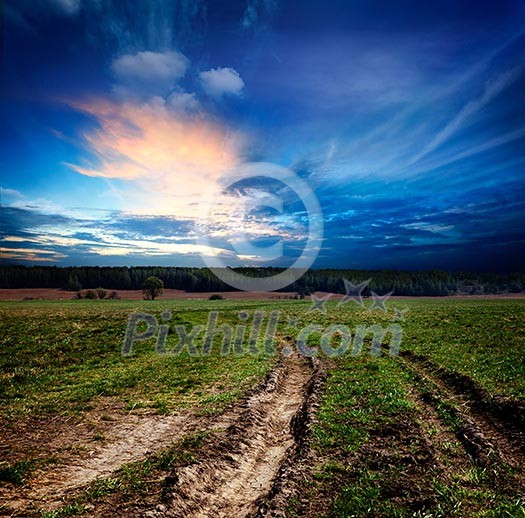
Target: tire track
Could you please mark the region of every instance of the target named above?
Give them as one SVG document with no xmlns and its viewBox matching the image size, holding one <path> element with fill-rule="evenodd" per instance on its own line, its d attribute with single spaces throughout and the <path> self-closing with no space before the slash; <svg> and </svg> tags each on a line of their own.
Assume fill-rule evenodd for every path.
<svg viewBox="0 0 525 518">
<path fill-rule="evenodd" d="M 115 423 L 107 433 L 112 439 L 90 451 L 84 451 L 81 455 L 53 468 L 48 468 L 38 473 L 27 486 L 13 488 L 6 486 L 0 488 L 0 500 L 14 516 L 24 516 L 24 510 L 38 507 L 47 510 L 54 510 L 70 501 L 92 482 L 111 476 L 124 465 L 143 460 L 169 446 L 186 435 L 201 431 L 226 429 L 236 423 L 243 408 L 243 401 L 250 400 L 271 386 L 278 370 L 274 369 L 264 380 L 239 402 L 219 415 L 213 416 L 196 415 L 192 412 L 164 416 L 158 415 L 137 416 L 129 414 Z"/>
<path fill-rule="evenodd" d="M 490 415 L 493 420 L 503 425 L 508 431 L 513 433 L 516 443 L 523 443 L 525 436 L 523 431 L 525 427 L 525 404 L 521 401 L 499 395 L 492 395 L 471 378 L 464 374 L 448 370 L 436 364 L 426 356 L 413 353 L 412 351 L 403 351 L 400 355 L 411 363 L 419 365 L 427 372 L 433 373 L 451 391 L 468 399 L 471 406 L 484 413 Z"/>
<path fill-rule="evenodd" d="M 201 454 L 202 462 L 175 470 L 170 478 L 171 484 L 167 491 L 166 506 L 162 511 L 147 511 L 143 516 L 194 517 L 244 517 L 256 513 L 262 501 L 270 492 L 281 467 L 287 457 L 292 453 L 297 440 L 297 431 L 304 412 L 304 403 L 312 386 L 312 368 L 310 363 L 302 358 L 287 358 L 269 381 L 264 389 L 247 400 L 245 407 L 234 424 L 226 429 L 222 442 L 218 440 Z"/>
<path fill-rule="evenodd" d="M 487 409 L 491 405 L 468 391 L 463 390 L 450 380 L 454 376 L 444 375 L 444 369 L 435 366 L 426 358 L 417 356 L 410 352 L 406 352 L 402 355 L 404 367 L 414 376 L 420 386 L 419 391 L 424 402 L 439 410 L 446 412 L 454 422 L 456 430 L 456 436 L 461 442 L 466 450 L 481 466 L 489 468 L 496 475 L 504 475 L 508 471 L 504 465 L 511 466 L 517 473 L 516 479 L 523 492 L 524 480 L 524 472 L 525 454 L 523 441 L 519 438 L 523 436 L 523 431 L 509 425 L 509 421 L 515 422 L 515 415 L 502 422 L 498 414 Z"/>
</svg>

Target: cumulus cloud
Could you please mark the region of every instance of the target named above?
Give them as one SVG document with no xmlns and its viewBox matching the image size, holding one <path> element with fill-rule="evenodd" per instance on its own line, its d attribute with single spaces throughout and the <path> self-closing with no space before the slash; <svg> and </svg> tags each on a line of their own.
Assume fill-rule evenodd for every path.
<svg viewBox="0 0 525 518">
<path fill-rule="evenodd" d="M 174 51 L 158 52 L 142 51 L 135 54 L 125 54 L 115 58 L 111 66 L 117 81 L 115 92 L 127 96 L 150 95 L 166 95 L 185 74 L 189 64 L 188 59 L 181 53 Z"/>
<path fill-rule="evenodd" d="M 170 94 L 165 103 L 176 113 L 183 114 L 188 114 L 196 112 L 200 109 L 200 104 L 196 97 L 195 93 L 189 93 L 182 91 L 175 91 Z"/>
<path fill-rule="evenodd" d="M 224 95 L 240 95 L 244 87 L 244 82 L 237 71 L 229 67 L 219 68 L 221 67 L 207 71 L 201 72 L 199 76 L 203 90 L 210 96 L 218 99 Z"/>
</svg>

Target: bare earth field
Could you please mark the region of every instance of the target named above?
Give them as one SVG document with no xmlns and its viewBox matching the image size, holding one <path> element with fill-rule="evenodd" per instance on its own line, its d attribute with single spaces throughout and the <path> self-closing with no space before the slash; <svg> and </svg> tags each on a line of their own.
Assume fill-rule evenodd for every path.
<svg viewBox="0 0 525 518">
<path fill-rule="evenodd" d="M 70 516 L 121 517 L 270 517 L 281 516 L 476 517 L 525 516 L 525 302 L 519 298 L 391 299 L 385 311 L 373 309 L 371 304 L 327 302 L 326 312 L 312 311 L 310 300 L 142 300 L 140 291 L 135 300 L 35 300 L 0 303 L 0 516 L 56 518 Z M 219 313 L 219 325 L 239 326 L 240 322 L 250 326 L 257 312 L 263 315 L 265 327 L 271 313 L 279 314 L 271 350 L 263 334 L 240 350 L 225 349 L 221 333 L 212 341 L 211 351 L 205 355 L 203 334 L 194 339 L 198 355 L 188 355 L 189 349 L 177 349 L 182 331 L 205 324 L 211 310 Z M 128 317 L 136 311 L 172 316 L 165 346 L 172 354 L 157 354 L 155 338 L 135 343 L 131 357 L 120 355 Z M 358 342 L 358 326 L 390 326 L 394 323 L 403 330 L 400 354 L 391 357 L 387 341 L 373 354 L 371 335 Z M 344 355 L 332 354 L 344 342 L 336 332 L 328 346 L 320 337 L 331 326 L 346 326 L 353 334 Z M 309 358 L 299 354 L 297 335 L 307 325 L 319 326 L 304 343 L 314 352 Z M 34 296 L 38 290 L 28 290 L 22 296 Z"/>
<path fill-rule="evenodd" d="M 0 300 L 4 300 L 9 301 L 29 299 L 44 300 L 67 300 L 75 298 L 75 293 L 57 289 L 0 289 Z M 294 295 L 296 293 L 280 293 L 277 295 L 273 292 L 221 292 L 221 295 L 228 300 L 258 300 L 273 299 L 279 297 L 283 298 Z M 200 292 L 192 293 L 181 290 L 165 289 L 163 293 L 157 300 L 207 300 L 214 292 Z M 143 300 L 143 294 L 141 290 L 108 290 L 108 293 L 112 291 L 116 291 L 121 299 L 128 300 Z"/>
<path fill-rule="evenodd" d="M 75 298 L 75 293 L 70 292 L 58 289 L 0 289 L 0 300 L 8 301 L 36 299 L 37 300 L 67 300 Z M 220 292 L 224 299 L 229 300 L 265 300 L 284 299 L 295 296 L 295 292 L 251 292 L 233 291 L 231 292 Z M 188 292 L 181 290 L 165 289 L 159 300 L 206 300 L 213 294 L 218 292 Z M 525 298 L 525 293 L 515 293 L 513 294 L 489 295 L 477 295 L 442 297 L 419 297 L 422 298 L 433 298 L 444 299 L 451 298 L 455 299 L 459 298 L 498 299 L 520 299 Z M 122 300 L 143 300 L 143 294 L 141 290 L 107 290 L 108 292 L 115 291 Z M 332 294 L 332 300 L 338 300 L 344 296 L 340 294 Z M 317 296 L 324 296 L 329 294 L 324 292 L 317 292 Z M 393 295 L 391 299 L 406 298 L 412 297 L 400 297 Z"/>
</svg>

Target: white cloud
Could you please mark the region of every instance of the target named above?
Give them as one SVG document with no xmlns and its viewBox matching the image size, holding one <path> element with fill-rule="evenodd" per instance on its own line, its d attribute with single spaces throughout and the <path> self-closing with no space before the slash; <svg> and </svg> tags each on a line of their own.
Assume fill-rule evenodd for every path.
<svg viewBox="0 0 525 518">
<path fill-rule="evenodd" d="M 240 95 L 244 87 L 244 82 L 237 71 L 232 68 L 226 67 L 222 68 L 218 68 L 207 71 L 201 72 L 199 76 L 203 90 L 212 97 L 219 98 L 225 95 Z"/>
<path fill-rule="evenodd" d="M 167 98 L 166 102 L 169 107 L 176 113 L 181 114 L 186 114 L 195 112 L 200 109 L 200 104 L 196 97 L 194 93 L 189 93 L 181 91 L 175 91 Z"/>
<path fill-rule="evenodd" d="M 10 200 L 16 199 L 14 200 L 19 200 L 23 198 L 23 196 L 19 191 L 12 189 L 0 187 L 0 206 L 9 202 L 6 200 Z"/>
<path fill-rule="evenodd" d="M 117 79 L 116 92 L 126 96 L 152 95 L 157 94 L 163 95 L 173 88 L 177 82 L 185 75 L 189 62 L 187 58 L 181 53 L 174 51 L 159 52 L 144 51 L 134 54 L 124 54 L 114 60 L 111 67 Z"/>
</svg>

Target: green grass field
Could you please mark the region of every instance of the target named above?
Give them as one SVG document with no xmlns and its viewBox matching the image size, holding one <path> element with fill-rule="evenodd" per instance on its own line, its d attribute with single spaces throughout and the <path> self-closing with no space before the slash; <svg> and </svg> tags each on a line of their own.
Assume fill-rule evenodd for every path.
<svg viewBox="0 0 525 518">
<path fill-rule="evenodd" d="M 522 459 L 505 441 L 501 442 L 503 457 L 475 455 L 460 439 L 465 411 L 483 427 L 485 416 L 496 415 L 499 403 L 519 407 L 525 398 L 525 300 L 435 299 L 399 299 L 389 302 L 388 312 L 363 310 L 352 302 L 336 308 L 336 302 L 327 303 L 327 313 L 310 312 L 310 301 L 31 301 L 0 303 L 0 413 L 6 438 L 15 436 L 19 426 L 46 426 L 55 419 L 80 419 L 109 400 L 116 412 L 167 415 L 175 411 L 191 411 L 199 415 L 217 415 L 260 383 L 280 358 L 281 347 L 294 344 L 298 331 L 307 324 L 319 324 L 323 330 L 334 324 L 344 324 L 353 332 L 358 325 L 392 324 L 394 307 L 407 310 L 404 322 L 398 321 L 403 331 L 400 357 L 370 357 L 368 339 L 361 355 L 327 358 L 319 348 L 319 359 L 328 373 L 310 442 L 318 459 L 301 488 L 304 498 L 289 502 L 289 515 L 369 516 L 523 516 L 523 483 L 516 483 L 517 472 L 512 460 Z M 255 341 L 259 354 L 222 354 L 219 335 L 212 343 L 211 354 L 190 356 L 186 347 L 179 355 L 157 355 L 154 338 L 134 343 L 132 356 L 122 357 L 121 350 L 129 315 L 134 312 L 152 313 L 162 324 L 161 315 L 168 310 L 172 313 L 166 344 L 168 352 L 179 342 L 174 326 L 205 325 L 210 311 L 219 311 L 219 324 L 247 327 L 244 336 L 246 344 L 256 310 L 263 313 L 263 332 L 271 311 L 280 311 L 275 343 L 277 354 L 266 352 L 262 335 Z M 30 483 L 33 471 L 47 462 L 60 462 L 39 451 L 14 447 L 12 442 L 1 440 L 0 485 L 8 487 Z M 320 333 L 311 333 L 307 345 L 319 346 Z M 195 340 L 197 351 L 202 352 L 203 334 Z M 62 515 L 82 513 L 81 504 Z M 500 437 L 499 420 L 492 431 Z"/>
</svg>

